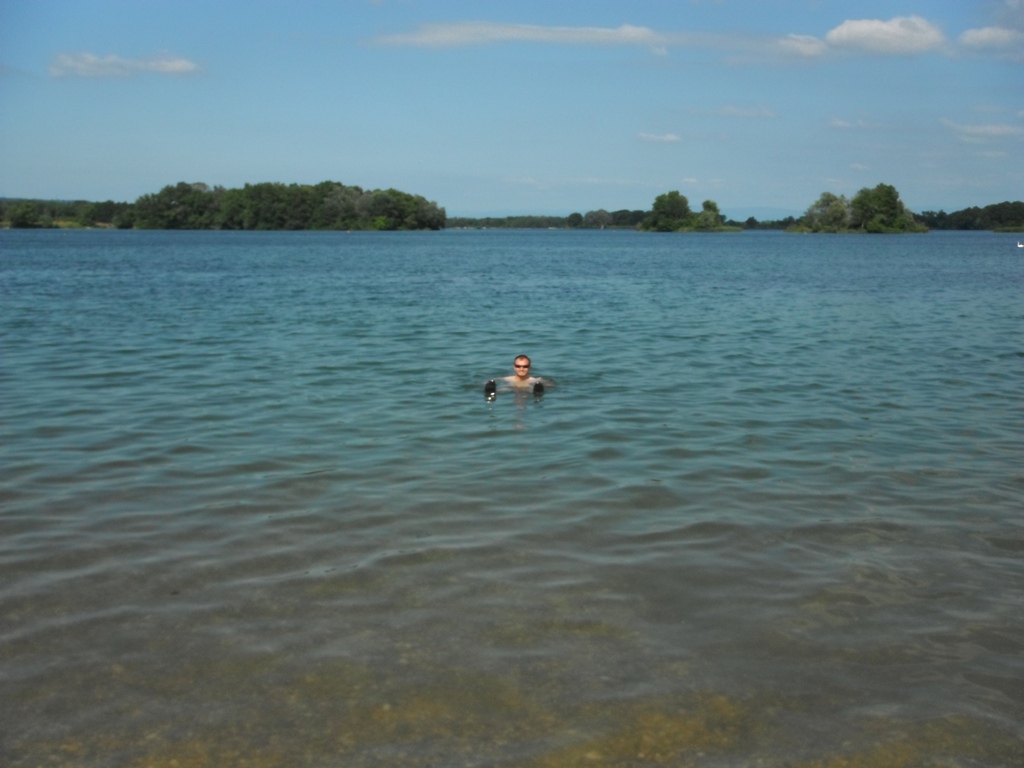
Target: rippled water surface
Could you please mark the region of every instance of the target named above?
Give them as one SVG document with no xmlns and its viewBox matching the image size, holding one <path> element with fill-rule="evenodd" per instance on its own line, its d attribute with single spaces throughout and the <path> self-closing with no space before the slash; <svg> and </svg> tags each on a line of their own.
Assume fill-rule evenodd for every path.
<svg viewBox="0 0 1024 768">
<path fill-rule="evenodd" d="M 914 236 L 642 235 L 630 232 L 207 233 L 7 231 L 0 233 L 0 757 L 5 766 L 767 766 L 1011 766 L 1024 763 L 1024 263 L 1012 237 L 987 233 Z M 487 403 L 481 387 L 524 351 L 556 385 L 540 398 L 506 392 Z"/>
</svg>

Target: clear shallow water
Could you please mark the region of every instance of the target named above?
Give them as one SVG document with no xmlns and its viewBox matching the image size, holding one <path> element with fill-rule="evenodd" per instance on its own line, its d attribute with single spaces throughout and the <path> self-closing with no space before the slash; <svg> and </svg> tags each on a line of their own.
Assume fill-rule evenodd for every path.
<svg viewBox="0 0 1024 768">
<path fill-rule="evenodd" d="M 631 232 L 251 233 L 79 232 L 0 232 L 0 761 L 7 765 L 610 766 L 1004 766 L 1024 763 L 1024 263 L 1011 236 L 953 233 L 906 237 L 639 235 Z M 480 387 L 522 352 L 559 385 L 540 399 L 503 394 L 487 404 Z"/>
</svg>

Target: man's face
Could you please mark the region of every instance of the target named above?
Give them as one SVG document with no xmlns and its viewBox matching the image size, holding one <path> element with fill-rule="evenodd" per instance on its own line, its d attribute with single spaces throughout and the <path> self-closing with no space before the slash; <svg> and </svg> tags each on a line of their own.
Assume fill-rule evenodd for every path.
<svg viewBox="0 0 1024 768">
<path fill-rule="evenodd" d="M 530 367 L 530 363 L 527 359 L 519 358 L 514 361 L 514 366 L 515 374 L 518 378 L 523 379 L 529 377 Z"/>
</svg>

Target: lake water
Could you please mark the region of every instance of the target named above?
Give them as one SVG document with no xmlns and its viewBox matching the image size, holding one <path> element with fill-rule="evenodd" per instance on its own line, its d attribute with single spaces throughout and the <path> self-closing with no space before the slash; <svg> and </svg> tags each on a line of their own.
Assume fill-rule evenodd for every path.
<svg viewBox="0 0 1024 768">
<path fill-rule="evenodd" d="M 1024 765 L 1024 261 L 1012 235 L 940 232 L 923 236 L 645 235 L 631 232 L 233 233 L 1 231 L 0 248 L 0 763 L 7 766 L 523 766 L 991 767 Z M 506 374 L 520 352 L 557 385 L 541 397 L 506 392 L 486 402 L 482 382 Z"/>
</svg>

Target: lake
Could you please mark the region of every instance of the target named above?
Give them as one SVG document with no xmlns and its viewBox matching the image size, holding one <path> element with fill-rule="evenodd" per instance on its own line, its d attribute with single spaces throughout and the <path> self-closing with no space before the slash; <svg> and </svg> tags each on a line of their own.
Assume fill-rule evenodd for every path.
<svg viewBox="0 0 1024 768">
<path fill-rule="evenodd" d="M 951 232 L 912 236 L 642 234 L 626 231 L 451 231 L 416 233 L 309 233 L 0 231 L 0 762 L 7 766 L 523 766 L 999 767 L 1024 764 L 1024 264 L 1014 235 Z M 501 390 L 493 403 L 482 395 L 485 380 L 510 374 L 520 353 L 555 384 L 542 396 Z"/>
</svg>

